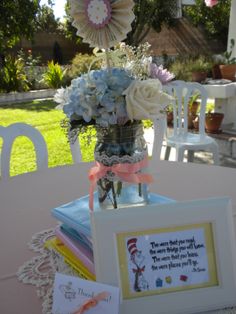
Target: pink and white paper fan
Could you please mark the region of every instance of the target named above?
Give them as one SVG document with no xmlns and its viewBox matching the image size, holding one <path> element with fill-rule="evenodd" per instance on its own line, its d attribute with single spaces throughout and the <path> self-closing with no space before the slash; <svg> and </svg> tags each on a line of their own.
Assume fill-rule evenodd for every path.
<svg viewBox="0 0 236 314">
<path fill-rule="evenodd" d="M 131 31 L 131 24 L 135 17 L 132 10 L 134 5 L 133 0 L 70 0 L 71 12 L 70 12 L 73 19 L 73 26 L 77 28 L 77 35 L 83 38 L 83 41 L 87 43 L 92 47 L 106 48 L 111 48 L 126 38 L 127 34 Z"/>
</svg>

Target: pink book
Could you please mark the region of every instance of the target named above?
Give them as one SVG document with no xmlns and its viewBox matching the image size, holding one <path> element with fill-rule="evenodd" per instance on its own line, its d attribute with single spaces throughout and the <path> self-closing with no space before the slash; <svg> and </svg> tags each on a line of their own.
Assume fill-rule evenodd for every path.
<svg viewBox="0 0 236 314">
<path fill-rule="evenodd" d="M 77 241 L 74 240 L 70 238 L 65 234 L 61 231 L 60 226 L 58 226 L 57 228 L 56 226 L 55 232 L 56 236 L 71 250 L 74 254 L 84 265 L 92 274 L 95 274 L 95 269 L 94 265 L 93 256 L 92 252 L 88 250 Z"/>
</svg>

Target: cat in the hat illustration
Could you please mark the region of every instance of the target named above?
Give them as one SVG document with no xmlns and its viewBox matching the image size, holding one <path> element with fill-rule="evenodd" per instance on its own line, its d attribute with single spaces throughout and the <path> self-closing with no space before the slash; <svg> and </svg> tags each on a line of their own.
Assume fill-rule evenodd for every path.
<svg viewBox="0 0 236 314">
<path fill-rule="evenodd" d="M 135 276 L 134 283 L 133 285 L 134 291 L 139 292 L 149 290 L 149 285 L 147 281 L 144 276 L 145 267 L 144 260 L 145 262 L 145 257 L 142 253 L 142 251 L 137 249 L 137 238 L 132 238 L 127 241 L 127 248 L 130 254 L 130 259 L 133 264 L 134 264 L 135 268 L 132 269 L 133 272 Z"/>
</svg>

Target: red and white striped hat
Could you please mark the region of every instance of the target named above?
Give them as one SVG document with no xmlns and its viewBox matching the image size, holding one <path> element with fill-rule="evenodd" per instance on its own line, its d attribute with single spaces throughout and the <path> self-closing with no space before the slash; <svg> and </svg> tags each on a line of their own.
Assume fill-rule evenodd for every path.
<svg viewBox="0 0 236 314">
<path fill-rule="evenodd" d="M 127 247 L 130 254 L 132 255 L 136 253 L 138 251 L 136 246 L 137 238 L 132 238 L 128 240 L 127 243 Z"/>
</svg>

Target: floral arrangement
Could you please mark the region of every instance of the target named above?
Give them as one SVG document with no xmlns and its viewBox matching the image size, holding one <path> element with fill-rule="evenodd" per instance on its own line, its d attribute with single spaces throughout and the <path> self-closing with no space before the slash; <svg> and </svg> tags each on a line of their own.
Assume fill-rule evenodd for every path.
<svg viewBox="0 0 236 314">
<path fill-rule="evenodd" d="M 80 76 L 72 81 L 70 86 L 63 89 L 58 90 L 54 98 L 67 116 L 69 128 L 69 133 L 72 137 L 76 136 L 90 125 L 95 125 L 104 127 L 108 127 L 112 125 L 123 125 L 144 119 L 154 119 L 163 114 L 165 108 L 169 103 L 171 99 L 162 89 L 162 84 L 158 77 L 166 82 L 174 77 L 171 74 L 162 68 L 158 68 L 152 63 L 152 59 L 148 54 L 150 45 L 146 43 L 135 49 L 122 43 L 117 46 L 112 50 L 110 48 L 116 45 L 121 40 L 125 38 L 127 34 L 131 29 L 131 23 L 134 18 L 133 10 L 134 2 L 130 0 L 70 0 L 71 15 L 73 19 L 73 24 L 77 29 L 77 34 L 81 36 L 84 41 L 95 47 L 94 52 L 98 59 L 104 59 L 104 67 L 99 70 L 94 70 Z M 99 49 L 104 49 L 102 52 L 98 53 Z"/>
<path fill-rule="evenodd" d="M 143 44 L 136 48 L 121 43 L 118 47 L 109 52 L 109 56 L 111 67 L 104 67 L 99 70 L 93 70 L 77 78 L 73 79 L 69 87 L 59 89 L 55 95 L 54 99 L 59 104 L 58 108 L 62 108 L 68 119 L 69 132 L 70 138 L 74 140 L 77 135 L 87 129 L 88 125 L 95 125 L 105 127 L 112 125 L 124 125 L 134 121 L 148 119 L 152 120 L 159 117 L 165 113 L 165 109 L 169 104 L 172 98 L 163 91 L 162 85 L 174 78 L 173 74 L 152 62 L 152 58 L 148 53 L 150 46 L 148 43 Z M 106 59 L 106 52 L 100 53 L 95 50 L 96 57 Z"/>
<path fill-rule="evenodd" d="M 125 68 L 127 70 L 136 78 L 143 79 L 151 78 L 155 78 L 160 80 L 163 85 L 174 79 L 174 74 L 169 72 L 166 68 L 165 70 L 162 65 L 158 66 L 157 64 L 153 62 L 151 57 L 152 51 L 150 50 L 151 46 L 148 42 L 141 44 L 137 47 L 133 47 L 123 42 L 116 46 L 114 50 L 108 52 L 111 58 L 111 62 L 112 66 Z M 100 56 L 104 58 L 105 57 L 104 53 L 98 53 L 96 48 L 94 50 L 94 54 L 99 57 Z"/>
<path fill-rule="evenodd" d="M 163 115 L 172 98 L 163 91 L 161 82 L 157 79 L 148 79 L 144 80 L 136 79 L 125 68 L 108 68 L 104 69 L 91 71 L 73 80 L 70 86 L 58 90 L 54 98 L 63 110 L 67 117 L 69 122 L 69 128 L 73 137 L 84 130 L 88 125 L 96 125 L 104 127 L 117 124 L 122 125 L 132 122 L 135 120 L 154 119 Z"/>
<path fill-rule="evenodd" d="M 84 41 L 95 47 L 94 52 L 98 60 L 103 59 L 103 67 L 99 70 L 92 70 L 72 80 L 71 86 L 58 90 L 55 96 L 55 100 L 63 110 L 67 117 L 67 125 L 69 129 L 69 138 L 73 141 L 78 135 L 92 125 L 97 127 L 97 142 L 94 153 L 96 164 L 89 172 L 90 188 L 89 207 L 93 211 L 93 191 L 96 183 L 98 188 L 98 198 L 100 205 L 104 208 L 118 208 L 118 202 L 125 206 L 130 203 L 139 204 L 147 204 L 147 185 L 153 181 L 149 173 L 141 173 L 148 163 L 146 142 L 144 141 L 141 120 L 146 119 L 156 119 L 165 113 L 165 109 L 173 99 L 163 91 L 161 79 L 166 82 L 174 77 L 168 71 L 158 67 L 152 63 L 152 58 L 147 54 L 151 45 L 145 44 L 135 49 L 123 43 L 117 46 L 118 42 L 124 39 L 131 28 L 131 23 L 134 18 L 132 10 L 134 4 L 132 0 L 70 0 L 71 12 L 74 21 L 73 25 L 78 29 L 77 34 L 81 36 Z M 124 187 L 128 182 L 128 188 Z"/>
</svg>

